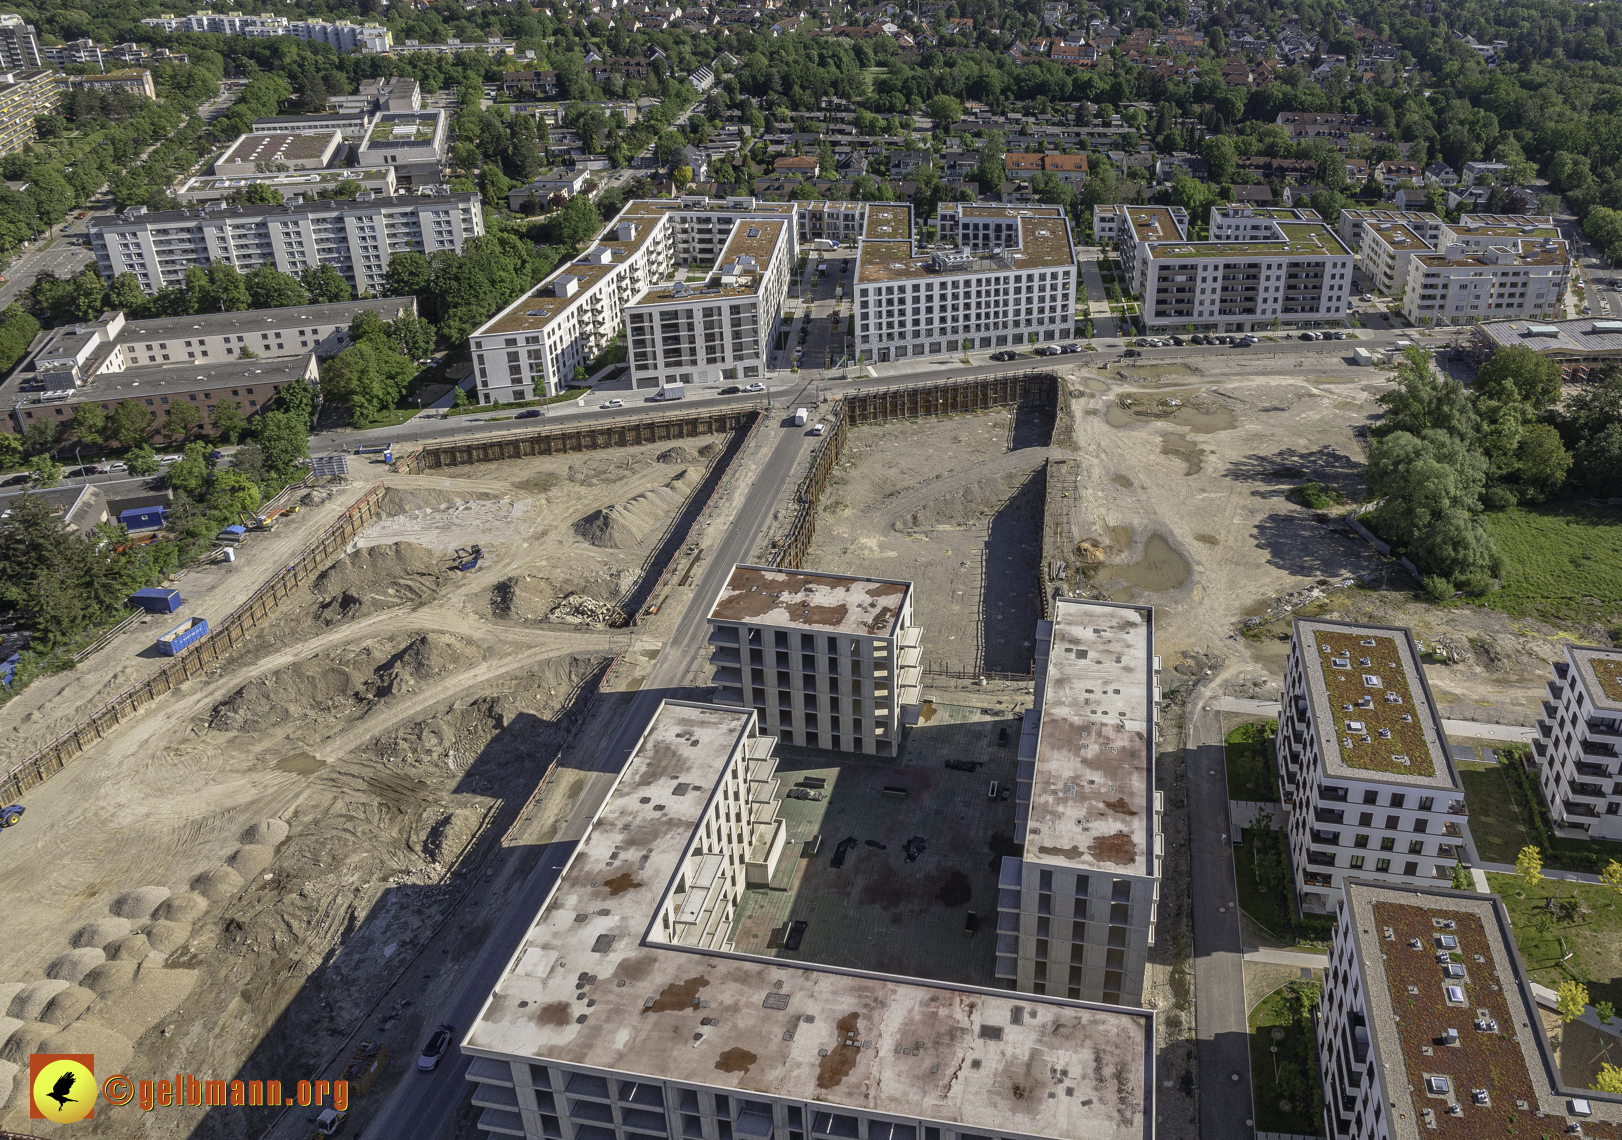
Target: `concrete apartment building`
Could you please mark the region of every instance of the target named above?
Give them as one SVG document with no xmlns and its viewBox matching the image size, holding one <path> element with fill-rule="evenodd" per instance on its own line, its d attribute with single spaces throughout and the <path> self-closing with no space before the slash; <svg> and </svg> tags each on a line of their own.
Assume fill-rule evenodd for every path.
<svg viewBox="0 0 1622 1140">
<path fill-rule="evenodd" d="M 915 722 L 920 703 L 922 629 L 914 624 L 912 583 L 809 571 L 794 571 L 737 564 L 709 613 L 717 702 L 753 709 L 761 732 L 769 732 L 789 744 L 882 756 L 895 756 L 902 724 Z"/>
<path fill-rule="evenodd" d="M 95 215 L 87 223 L 98 269 L 109 282 L 122 273 L 133 273 L 148 295 L 183 283 L 185 268 L 223 261 L 243 272 L 267 264 L 284 273 L 296 274 L 315 264 L 331 264 L 357 292 L 383 293 L 390 256 L 403 252 L 461 252 L 469 240 L 484 233 L 479 195 L 465 193 L 426 197 L 362 197 L 355 200 L 304 200 L 295 194 L 284 205 L 224 207 L 214 202 L 201 209 L 152 212 L 141 206 L 128 207 L 121 215 Z"/>
<path fill-rule="evenodd" d="M 361 80 L 357 94 L 331 96 L 328 101 L 331 111 L 344 114 L 388 112 L 412 112 L 421 110 L 421 84 L 417 79 L 409 77 L 388 77 Z"/>
<path fill-rule="evenodd" d="M 1520 317 L 1547 319 L 1564 315 L 1564 297 L 1570 281 L 1571 261 L 1566 242 L 1552 238 L 1500 237 L 1496 244 L 1474 251 L 1450 244 L 1440 251 L 1422 253 L 1409 259 L 1407 280 L 1403 293 L 1403 313 L 1414 325 L 1458 325 Z"/>
<path fill-rule="evenodd" d="M 854 245 L 865 226 L 867 202 L 807 201 L 796 203 L 795 214 L 798 230 L 798 240 L 801 245 L 808 245 L 817 240 L 835 240 L 845 245 Z"/>
<path fill-rule="evenodd" d="M 268 187 L 282 193 L 284 197 L 301 196 L 307 199 L 317 199 L 322 192 L 335 189 L 344 182 L 356 182 L 375 197 L 393 196 L 397 190 L 393 169 L 388 167 L 373 169 L 341 168 L 229 177 L 206 175 L 188 179 L 174 194 L 182 206 L 193 206 L 224 201 L 231 193 L 256 185 Z"/>
<path fill-rule="evenodd" d="M 591 362 L 624 328 L 635 388 L 656 388 L 662 384 L 759 378 L 765 363 L 764 338 L 776 323 L 795 260 L 793 206 L 741 198 L 711 201 L 701 196 L 680 199 L 632 201 L 587 250 L 471 334 L 481 402 L 523 400 L 560 391 L 572 381 L 575 368 Z M 665 282 L 678 263 L 712 267 L 703 285 Z"/>
<path fill-rule="evenodd" d="M 141 19 L 142 23 L 169 32 L 200 32 L 261 38 L 287 35 L 330 46 L 339 52 L 361 51 L 372 53 L 388 51 L 392 45 L 392 34 L 385 26 L 374 23 L 358 25 L 344 19 L 335 22 L 295 20 L 269 15 L 244 15 L 235 12 L 219 14 L 205 11 L 184 17 L 168 14 Z"/>
<path fill-rule="evenodd" d="M 1383 209 L 1343 209 L 1340 214 L 1337 231 L 1344 244 L 1355 252 L 1361 249 L 1364 233 L 1368 226 L 1383 223 L 1399 224 L 1405 226 L 1422 240 L 1424 244 L 1435 246 L 1440 240 L 1443 221 L 1430 212 L 1407 212 Z"/>
<path fill-rule="evenodd" d="M 0 157 L 18 152 L 36 139 L 35 117 L 54 112 L 59 104 L 61 90 L 54 73 L 48 70 L 0 70 Z"/>
<path fill-rule="evenodd" d="M 47 65 L 42 56 L 36 29 L 16 13 L 0 13 L 0 71 L 39 69 Z"/>
<path fill-rule="evenodd" d="M 1062 208 L 943 204 L 936 219 L 941 244 L 956 244 L 957 250 L 917 255 L 913 243 L 910 205 L 870 203 L 855 274 L 858 360 L 885 362 L 896 359 L 1055 340 L 1072 336 L 1074 324 L 1075 253 L 1070 227 Z"/>
<path fill-rule="evenodd" d="M 1410 887 L 1450 880 L 1456 864 L 1475 860 L 1463 790 L 1409 630 L 1296 618 L 1293 629 L 1278 722 L 1276 750 L 1295 885 L 1303 910 L 1326 912 L 1340 884 L 1350 877 Z"/>
<path fill-rule="evenodd" d="M 1496 1137 L 1532 1132 L 1539 1135 L 1612 1136 L 1622 1132 L 1622 1098 L 1561 1083 L 1559 1062 L 1543 1029 L 1542 1015 L 1516 946 L 1508 913 L 1499 896 L 1432 887 L 1401 888 L 1354 879 L 1346 882 L 1336 901 L 1337 920 L 1319 1010 L 1318 1040 L 1321 1053 L 1325 1135 L 1336 1140 L 1414 1140 L 1423 1136 Z"/>
<path fill-rule="evenodd" d="M 1358 249 L 1356 263 L 1366 289 L 1385 295 L 1393 295 L 1405 287 L 1408 277 L 1409 263 L 1414 256 L 1435 252 L 1433 247 L 1402 221 L 1381 221 L 1366 224 L 1363 229 L 1363 241 Z"/>
<path fill-rule="evenodd" d="M 1018 821 L 1023 857 L 1004 856 L 999 877 L 997 978 L 1021 992 L 1121 1005 L 1140 1005 L 1148 950 L 1154 943 L 1164 843 L 1162 794 L 1155 790 L 1155 723 L 1159 694 L 1151 607 L 1059 598 L 1052 619 L 1040 621 L 1037 629 L 1035 699 L 1024 719 L 1019 748 Z"/>
<path fill-rule="evenodd" d="M 408 186 L 434 185 L 443 182 L 443 169 L 448 147 L 448 120 L 444 108 L 424 111 L 384 111 L 377 114 L 358 150 L 357 163 L 360 168 L 392 167 L 400 184 Z"/>
<path fill-rule="evenodd" d="M 649 723 L 615 784 L 461 1043 L 482 1131 L 536 1140 L 933 1140 L 1151 1140 L 1155 1125 L 1155 1043 L 1153 1013 L 845 967 L 732 949 L 728 936 L 742 899 L 772 859 L 779 792 L 772 734 L 762 734 L 754 711 L 665 701 Z"/>
<path fill-rule="evenodd" d="M 322 133 L 253 133 L 240 135 L 214 164 L 212 173 L 219 177 L 242 178 L 262 174 L 324 169 L 332 165 L 344 142 L 337 129 Z"/>
<path fill-rule="evenodd" d="M 1565 660 L 1555 663 L 1533 747 L 1539 773 L 1539 785 L 1556 825 L 1591 838 L 1622 839 L 1622 770 L 1617 748 L 1622 744 L 1622 650 L 1565 644 Z"/>
<path fill-rule="evenodd" d="M 1276 223 L 1287 222 L 1317 223 L 1323 220 L 1315 210 L 1304 208 L 1266 207 L 1240 203 L 1231 203 L 1212 207 L 1209 220 L 1209 239 L 1217 241 L 1236 241 L 1267 240 L 1276 236 Z"/>
<path fill-rule="evenodd" d="M 147 68 L 124 67 L 97 74 L 57 76 L 56 82 L 70 90 L 81 89 L 106 93 L 119 91 L 155 100 L 157 95 L 151 72 Z"/>
</svg>

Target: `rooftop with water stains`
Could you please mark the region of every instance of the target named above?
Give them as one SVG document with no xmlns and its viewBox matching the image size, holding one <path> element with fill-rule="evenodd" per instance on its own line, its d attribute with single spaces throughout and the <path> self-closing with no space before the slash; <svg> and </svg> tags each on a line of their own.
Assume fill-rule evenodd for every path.
<svg viewBox="0 0 1622 1140">
<path fill-rule="evenodd" d="M 908 610 L 911 582 L 807 571 L 786 570 L 740 564 L 736 566 L 710 612 L 710 620 L 793 627 L 859 636 L 888 637 L 897 632 L 899 618 Z"/>
<path fill-rule="evenodd" d="M 559 1064 L 797 1103 L 819 1112 L 874 1113 L 987 1135 L 1148 1140 L 1154 1133 L 1154 1033 L 1152 1012 L 671 944 L 659 928 L 724 785 L 740 756 L 770 754 L 771 740 L 756 736 L 753 711 L 666 701 L 654 715 L 613 792 L 595 818 L 461 1045 L 474 1057 Z"/>
<path fill-rule="evenodd" d="M 1038 641 L 1048 649 L 1037 658 L 1037 705 L 1026 717 L 1037 726 L 1021 740 L 1020 760 L 1034 759 L 1024 853 L 1025 862 L 1069 867 L 1074 870 L 1145 876 L 1155 874 L 1154 779 L 1154 673 L 1152 608 L 1058 598 L 1053 620 L 1039 624 Z"/>
</svg>

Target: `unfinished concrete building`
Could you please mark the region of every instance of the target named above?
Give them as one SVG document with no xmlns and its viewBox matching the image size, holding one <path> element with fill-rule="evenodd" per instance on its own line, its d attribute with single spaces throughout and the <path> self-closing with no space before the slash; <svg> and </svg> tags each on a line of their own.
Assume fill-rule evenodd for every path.
<svg viewBox="0 0 1622 1140">
<path fill-rule="evenodd" d="M 717 703 L 753 707 L 762 725 L 787 743 L 883 756 L 895 755 L 901 724 L 916 716 L 920 702 L 922 629 L 914 625 L 911 582 L 738 564 L 709 613 Z"/>
</svg>

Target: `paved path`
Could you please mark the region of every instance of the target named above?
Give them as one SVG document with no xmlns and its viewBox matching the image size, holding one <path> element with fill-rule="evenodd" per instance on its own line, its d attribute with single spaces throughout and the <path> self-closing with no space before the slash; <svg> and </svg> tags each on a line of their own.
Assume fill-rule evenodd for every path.
<svg viewBox="0 0 1622 1140">
<path fill-rule="evenodd" d="M 1443 730 L 1451 736 L 1522 743 L 1529 743 L 1537 737 L 1536 727 L 1471 721 L 1443 719 Z M 1222 712 L 1235 712 L 1261 716 L 1277 716 L 1279 709 L 1278 702 L 1274 702 L 1228 697 L 1220 697 L 1211 702 L 1211 707 Z"/>
<path fill-rule="evenodd" d="M 1109 312 L 1107 301 L 1108 296 L 1098 265 L 1098 251 L 1094 248 L 1090 256 L 1082 255 L 1077 262 L 1082 283 L 1086 291 L 1089 310 L 1094 326 L 1095 337 L 1114 337 L 1119 335 L 1116 319 Z"/>
<path fill-rule="evenodd" d="M 1187 793 L 1191 863 L 1190 900 L 1195 951 L 1196 1043 L 1199 1084 L 1199 1136 L 1232 1137 L 1246 1135 L 1253 1117 L 1250 1079 L 1248 1027 L 1243 976 L 1243 952 L 1232 850 L 1222 841 L 1227 815 L 1204 807 L 1227 798 L 1227 786 L 1220 720 L 1211 704 L 1203 704 L 1187 731 Z"/>
<path fill-rule="evenodd" d="M 1268 964 L 1318 968 L 1324 968 L 1327 962 L 1327 952 L 1294 951 L 1271 948 L 1244 948 L 1243 956 L 1245 963 Z"/>
</svg>

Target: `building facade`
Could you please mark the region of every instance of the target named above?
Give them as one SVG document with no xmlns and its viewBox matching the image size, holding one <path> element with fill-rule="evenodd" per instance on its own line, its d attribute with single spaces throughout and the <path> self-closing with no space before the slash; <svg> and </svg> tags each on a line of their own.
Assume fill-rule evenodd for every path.
<svg viewBox="0 0 1622 1140">
<path fill-rule="evenodd" d="M 1140 1006 L 1148 951 L 1154 944 L 1163 853 L 1162 794 L 1155 790 L 1154 743 L 1158 696 L 1152 608 L 1059 598 L 1052 618 L 1037 625 L 1035 703 L 1025 715 L 1020 741 L 1016 815 L 1023 856 L 1003 856 L 999 880 L 997 976 L 1001 983 L 1022 992 Z"/>
<path fill-rule="evenodd" d="M 1144 1011 L 954 984 L 731 949 L 729 931 L 753 872 L 771 861 L 777 799 L 773 736 L 761 734 L 753 711 L 665 701 L 638 740 L 619 779 L 461 1043 L 483 1131 L 537 1140 L 950 1140 L 1151 1139 L 1154 1132 L 1154 1014 Z M 1051 1098 L 1009 1077 L 1027 1073 Z"/>
<path fill-rule="evenodd" d="M 1326 969 L 1316 1035 L 1320 1051 L 1325 1135 L 1336 1140 L 1411 1140 L 1428 1135 L 1507 1136 L 1519 1134 L 1529 1120 L 1542 1135 L 1610 1136 L 1622 1129 L 1622 1098 L 1560 1083 L 1561 1067 L 1543 1029 L 1542 1013 L 1518 952 L 1507 911 L 1499 896 L 1434 887 L 1414 889 L 1352 879 L 1337 894 L 1334 938 Z"/>
<path fill-rule="evenodd" d="M 1514 317 L 1545 320 L 1564 313 L 1572 263 L 1565 241 L 1549 238 L 1503 237 L 1494 245 L 1475 251 L 1456 245 L 1410 258 L 1403 297 L 1403 314 L 1415 325 L 1462 325 Z"/>
<path fill-rule="evenodd" d="M 448 120 L 444 108 L 424 111 L 384 111 L 377 114 L 358 150 L 358 164 L 360 168 L 392 167 L 401 185 L 416 186 L 436 184 L 443 181 L 443 171 L 448 145 Z"/>
<path fill-rule="evenodd" d="M 36 139 L 35 117 L 55 112 L 59 102 L 61 90 L 52 71 L 40 69 L 0 71 L 0 157 L 18 152 Z"/>
<path fill-rule="evenodd" d="M 467 193 L 428 197 L 371 197 L 364 192 L 355 200 L 317 200 L 306 203 L 296 194 L 283 205 L 223 207 L 212 203 L 202 209 L 150 212 L 141 206 L 129 207 L 120 215 L 95 215 L 87 222 L 98 269 L 109 283 L 121 273 L 132 273 L 148 295 L 183 284 L 185 269 L 223 262 L 245 272 L 264 264 L 291 275 L 317 264 L 331 264 L 357 292 L 384 293 L 390 257 L 401 252 L 461 252 L 468 241 L 484 233 L 479 195 Z"/>
<path fill-rule="evenodd" d="M 1344 244 L 1355 252 L 1361 250 L 1365 229 L 1372 225 L 1386 223 L 1403 225 L 1418 236 L 1424 244 L 1435 246 L 1440 239 L 1443 222 L 1435 214 L 1428 212 L 1408 212 L 1383 209 L 1352 209 L 1341 211 L 1338 223 L 1338 232 Z"/>
<path fill-rule="evenodd" d="M 1296 618 L 1293 626 L 1275 745 L 1295 885 L 1303 910 L 1328 912 L 1340 883 L 1353 877 L 1410 887 L 1451 880 L 1456 865 L 1475 861 L 1464 793 L 1409 630 Z"/>
<path fill-rule="evenodd" d="M 735 568 L 709 614 L 717 703 L 753 708 L 762 732 L 769 732 L 789 744 L 882 756 L 895 756 L 902 725 L 915 720 L 920 703 L 922 629 L 913 624 L 912 583 L 805 571 L 788 571 L 739 564 Z"/>
<path fill-rule="evenodd" d="M 46 65 L 35 28 L 16 13 L 0 13 L 0 71 L 40 69 Z"/>
<path fill-rule="evenodd" d="M 1622 839 L 1622 764 L 1618 751 L 1622 741 L 1622 650 L 1570 645 L 1564 645 L 1565 660 L 1555 662 L 1534 746 L 1540 788 L 1556 825 L 1591 838 Z"/>
<path fill-rule="evenodd" d="M 1433 248 L 1403 222 L 1380 221 L 1364 224 L 1362 241 L 1357 254 L 1357 266 L 1366 289 L 1385 295 L 1393 295 L 1406 288 L 1410 261 L 1416 256 L 1435 252 Z"/>
</svg>

